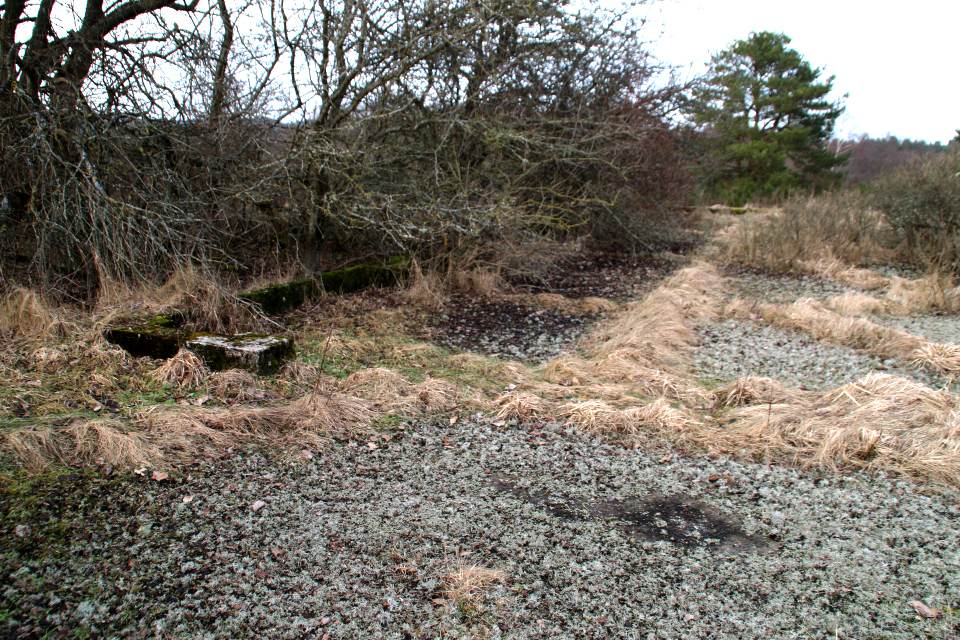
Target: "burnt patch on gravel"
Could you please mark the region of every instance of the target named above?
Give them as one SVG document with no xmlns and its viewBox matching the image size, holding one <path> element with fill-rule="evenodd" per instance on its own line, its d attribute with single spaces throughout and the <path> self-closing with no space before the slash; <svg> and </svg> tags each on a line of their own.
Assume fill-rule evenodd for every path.
<svg viewBox="0 0 960 640">
<path fill-rule="evenodd" d="M 433 329 L 433 340 L 443 346 L 530 362 L 541 362 L 556 356 L 579 338 L 584 328 L 599 318 L 599 314 L 572 314 L 557 310 L 539 309 L 498 299 L 455 296 L 447 312 L 431 317 L 427 324 Z"/>
<path fill-rule="evenodd" d="M 514 477 L 496 473 L 490 483 L 498 490 L 509 493 L 520 500 L 542 507 L 549 515 L 566 520 L 603 520 L 634 536 L 650 542 L 665 541 L 686 548 L 704 547 L 727 555 L 736 555 L 744 553 L 761 553 L 769 550 L 770 544 L 763 538 L 748 535 L 742 531 L 738 518 L 723 513 L 684 494 L 665 496 L 657 494 L 602 502 L 591 501 L 543 491 L 530 491 L 520 486 Z"/>
</svg>

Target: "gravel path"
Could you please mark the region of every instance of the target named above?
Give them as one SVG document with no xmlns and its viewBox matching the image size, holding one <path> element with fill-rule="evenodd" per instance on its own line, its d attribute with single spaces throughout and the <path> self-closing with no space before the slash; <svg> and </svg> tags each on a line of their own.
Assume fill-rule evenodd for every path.
<svg viewBox="0 0 960 640">
<path fill-rule="evenodd" d="M 912 483 L 865 475 L 823 479 L 783 469 L 625 448 L 566 431 L 557 423 L 499 430 L 483 419 L 464 418 L 451 427 L 448 420 L 409 424 L 373 449 L 364 442 L 339 443 L 311 460 L 266 459 L 260 454 L 235 456 L 194 477 L 158 483 L 135 475 L 101 488 L 91 477 L 68 479 L 85 485 L 88 498 L 75 508 L 49 512 L 52 522 L 6 523 L 0 542 L 4 550 L 1 637 L 58 637 L 56 629 L 69 629 L 83 637 L 314 638 L 947 638 L 960 632 L 957 617 L 921 621 L 907 602 L 917 600 L 939 608 L 960 607 L 960 559 L 956 544 L 958 508 L 956 496 L 925 495 Z M 634 521 L 589 517 L 566 519 L 495 485 L 504 473 L 527 495 L 559 494 L 582 504 L 604 505 L 653 494 L 702 503 L 766 547 L 734 553 L 713 539 L 680 545 L 635 534 Z M 444 577 L 457 562 L 483 564 L 505 571 L 507 577 L 477 606 L 451 609 L 441 604 Z M 75 529 L 87 536 L 54 541 L 54 531 Z M 13 524 L 30 525 L 31 533 L 21 540 L 9 531 Z M 668 527 L 659 514 L 645 514 L 653 528 Z"/>
</svg>

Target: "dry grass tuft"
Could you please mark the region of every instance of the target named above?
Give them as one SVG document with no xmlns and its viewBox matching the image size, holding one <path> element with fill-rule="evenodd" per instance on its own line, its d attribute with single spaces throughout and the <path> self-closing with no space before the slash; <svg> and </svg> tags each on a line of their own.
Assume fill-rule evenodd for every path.
<svg viewBox="0 0 960 640">
<path fill-rule="evenodd" d="M 451 609 L 466 606 L 476 609 L 480 607 L 487 598 L 487 592 L 496 584 L 504 584 L 506 577 L 505 571 L 493 569 L 483 565 L 467 564 L 462 560 L 458 560 L 457 564 L 443 579 L 443 594 L 447 607 Z"/>
<path fill-rule="evenodd" d="M 417 260 L 413 260 L 411 264 L 410 275 L 400 295 L 400 300 L 405 304 L 424 309 L 435 310 L 443 307 L 445 301 L 444 296 L 444 283 L 442 279 L 437 273 L 432 271 L 424 272 Z"/>
<path fill-rule="evenodd" d="M 960 311 L 960 288 L 955 285 L 952 277 L 938 273 L 933 273 L 915 280 L 911 280 L 898 277 L 894 277 L 889 291 L 886 296 L 892 303 L 900 305 L 909 313 L 927 313 L 935 311 L 954 313 Z"/>
<path fill-rule="evenodd" d="M 577 356 L 563 355 L 548 362 L 537 370 L 543 379 L 554 384 L 566 386 L 577 386 L 589 384 L 595 380 L 591 372 L 591 363 Z"/>
<path fill-rule="evenodd" d="M 556 407 L 555 403 L 546 400 L 536 395 L 520 391 L 512 391 L 498 396 L 494 402 L 497 409 L 494 417 L 499 420 L 517 419 L 521 421 L 542 419 L 551 414 Z"/>
<path fill-rule="evenodd" d="M 263 394 L 257 387 L 257 380 L 252 374 L 246 371 L 234 369 L 211 373 L 206 381 L 208 393 L 221 399 L 227 399 L 240 402 L 247 402 Z"/>
<path fill-rule="evenodd" d="M 709 437 L 713 446 L 749 452 L 759 459 L 786 460 L 799 465 L 828 467 L 857 466 L 922 477 L 953 486 L 960 486 L 960 415 L 956 412 L 960 399 L 948 392 L 934 390 L 910 380 L 885 374 L 876 373 L 830 392 L 798 398 L 781 404 L 752 406 L 735 410 L 728 416 L 735 421 L 728 430 L 715 432 Z"/>
<path fill-rule="evenodd" d="M 0 450 L 10 455 L 21 462 L 27 468 L 33 470 L 39 470 L 52 463 L 68 464 L 69 460 L 65 459 L 66 453 L 63 449 L 58 431 L 53 428 L 34 426 L 0 432 Z"/>
<path fill-rule="evenodd" d="M 304 386 L 312 385 L 317 381 L 319 374 L 317 367 L 301 360 L 290 360 L 280 369 L 280 376 L 285 379 L 297 385 Z"/>
<path fill-rule="evenodd" d="M 829 298 L 825 305 L 843 315 L 855 316 L 888 314 L 892 315 L 906 315 L 906 310 L 900 305 L 887 300 L 882 300 L 867 294 L 847 292 L 842 295 Z"/>
<path fill-rule="evenodd" d="M 91 463 L 100 458 L 109 463 L 118 466 L 131 466 L 158 463 L 162 458 L 161 450 L 142 430 L 118 420 L 100 419 L 61 427 L 29 427 L 0 432 L 0 450 L 11 455 L 29 469 L 40 470 L 50 464 L 70 465 L 80 463 Z"/>
<path fill-rule="evenodd" d="M 424 382 L 414 385 L 411 390 L 411 395 L 417 397 L 426 410 L 453 409 L 457 403 L 458 389 L 452 384 L 443 380 L 435 379 L 428 376 Z"/>
<path fill-rule="evenodd" d="M 560 294 L 548 293 L 541 293 L 533 295 L 520 295 L 510 296 L 513 300 L 539 308 L 550 309 L 555 309 L 571 313 L 584 314 L 594 314 L 611 312 L 620 308 L 620 304 L 614 301 L 598 297 L 574 298 L 568 298 Z"/>
<path fill-rule="evenodd" d="M 583 431 L 613 434 L 619 434 L 631 432 L 631 425 L 627 417 L 623 412 L 601 400 L 589 400 L 584 402 L 568 403 L 560 406 L 558 410 L 559 415 L 566 418 L 567 422 Z"/>
<path fill-rule="evenodd" d="M 73 443 L 74 449 L 69 457 L 74 461 L 91 462 L 100 457 L 110 464 L 129 466 L 151 464 L 156 462 L 162 458 L 160 450 L 146 438 L 146 434 L 119 420 L 99 419 L 68 427 L 66 433 Z"/>
<path fill-rule="evenodd" d="M 169 359 L 148 375 L 153 379 L 163 385 L 176 385 L 181 388 L 192 389 L 201 384 L 210 374 L 210 370 L 198 356 L 189 350 L 181 348 L 176 355 Z"/>
<path fill-rule="evenodd" d="M 42 339 L 48 339 L 67 336 L 79 332 L 79 326 L 67 316 L 64 310 L 58 309 L 44 301 L 40 295 L 33 291 L 19 287 L 14 287 L 0 298 L 0 331 L 8 332 L 15 336 Z"/>
<path fill-rule="evenodd" d="M 802 392 L 795 390 L 788 390 L 775 380 L 769 378 L 754 376 L 748 376 L 715 390 L 718 405 L 725 407 L 736 407 L 760 404 L 779 404 L 799 398 Z"/>
<path fill-rule="evenodd" d="M 600 400 L 590 400 L 583 402 L 564 404 L 559 409 L 559 414 L 567 419 L 568 423 L 584 431 L 611 435 L 636 436 L 643 434 L 675 438 L 690 430 L 697 430 L 703 425 L 691 415 L 670 406 L 666 399 L 660 398 L 651 403 L 620 410 Z"/>
<path fill-rule="evenodd" d="M 911 355 L 911 365 L 917 368 L 924 368 L 946 377 L 952 381 L 960 372 L 960 345 L 952 343 L 933 343 L 925 342 L 916 349 Z"/>
<path fill-rule="evenodd" d="M 486 296 L 501 293 L 507 288 L 507 284 L 499 271 L 485 268 L 475 268 L 467 270 L 460 270 L 452 269 L 448 274 L 448 279 L 455 288 Z"/>
<path fill-rule="evenodd" d="M 782 305 L 765 303 L 755 304 L 733 301 L 725 308 L 725 315 L 755 319 L 761 318 L 767 322 L 788 330 L 803 332 L 815 339 L 866 351 L 880 357 L 903 357 L 912 353 L 924 343 L 920 338 L 906 332 L 881 326 L 866 319 L 844 316 L 811 298 L 802 298 L 790 305 Z"/>
</svg>

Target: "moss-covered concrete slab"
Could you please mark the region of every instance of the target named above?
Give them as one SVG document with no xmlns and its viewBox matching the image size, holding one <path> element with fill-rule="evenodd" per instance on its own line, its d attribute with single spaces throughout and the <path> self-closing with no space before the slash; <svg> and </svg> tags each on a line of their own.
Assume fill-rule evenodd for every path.
<svg viewBox="0 0 960 640">
<path fill-rule="evenodd" d="M 266 314 L 274 315 L 299 306 L 307 300 L 324 292 L 336 294 L 344 294 L 351 293 L 370 286 L 392 286 L 396 283 L 406 264 L 405 258 L 397 257 L 385 264 L 369 263 L 323 273 L 316 276 L 247 293 L 240 294 L 240 298 L 259 304 Z"/>
<path fill-rule="evenodd" d="M 184 340 L 184 334 L 179 329 L 148 324 L 146 325 L 119 327 L 107 330 L 104 335 L 106 340 L 121 347 L 135 357 L 169 358 L 176 354 Z"/>
<path fill-rule="evenodd" d="M 201 357 L 211 370 L 218 371 L 234 368 L 245 369 L 261 375 L 269 374 L 278 370 L 282 364 L 295 355 L 294 340 L 288 337 L 256 334 L 244 334 L 233 336 L 227 336 L 215 334 L 194 334 L 183 345 Z"/>
</svg>

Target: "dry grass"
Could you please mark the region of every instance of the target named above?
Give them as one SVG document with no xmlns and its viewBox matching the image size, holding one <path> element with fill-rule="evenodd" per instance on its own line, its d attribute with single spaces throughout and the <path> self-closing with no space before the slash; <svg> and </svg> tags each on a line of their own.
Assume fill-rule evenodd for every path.
<svg viewBox="0 0 960 640">
<path fill-rule="evenodd" d="M 947 378 L 952 382 L 960 372 L 960 345 L 952 343 L 933 343 L 925 342 L 912 353 L 911 363 L 914 367 L 927 369 Z"/>
<path fill-rule="evenodd" d="M 291 360 L 284 364 L 279 373 L 282 378 L 296 385 L 302 386 L 306 386 L 314 384 L 320 375 L 317 367 L 301 360 Z"/>
<path fill-rule="evenodd" d="M 826 269 L 833 260 L 841 264 L 869 264 L 894 260 L 899 256 L 899 248 L 893 248 L 894 234 L 879 212 L 871 208 L 867 196 L 854 191 L 842 191 L 790 198 L 778 208 L 748 214 L 726 223 L 730 226 L 717 237 L 724 260 L 768 270 L 810 272 Z M 875 275 L 848 272 L 842 278 L 867 286 Z M 833 267 L 831 278 L 844 270 Z M 823 262 L 819 269 L 813 265 Z"/>
<path fill-rule="evenodd" d="M 875 315 L 887 314 L 892 315 L 906 315 L 906 310 L 900 305 L 862 293 L 848 292 L 841 295 L 829 298 L 825 305 L 843 315 L 852 316 Z"/>
<path fill-rule="evenodd" d="M 923 341 L 916 336 L 900 330 L 887 328 L 865 319 L 841 315 L 812 298 L 802 298 L 790 305 L 763 303 L 751 304 L 741 300 L 732 301 L 723 312 L 728 316 L 762 319 L 781 328 L 805 333 L 815 339 L 866 351 L 880 357 L 905 357 L 920 347 Z"/>
<path fill-rule="evenodd" d="M 423 270 L 419 262 L 414 259 L 411 263 L 410 273 L 399 297 L 404 304 L 423 309 L 434 310 L 442 308 L 445 302 L 445 297 L 444 293 L 445 287 L 443 280 L 436 272 Z"/>
<path fill-rule="evenodd" d="M 708 439 L 713 447 L 746 452 L 759 459 L 790 462 L 797 465 L 829 467 L 858 466 L 923 477 L 954 486 L 960 486 L 960 417 L 957 412 L 959 398 L 945 391 L 938 391 L 904 378 L 876 373 L 830 392 L 792 399 L 779 404 L 750 406 L 732 411 L 728 416 L 734 421 L 728 429 L 711 434 Z"/>
<path fill-rule="evenodd" d="M 71 335 L 79 331 L 79 326 L 66 309 L 56 307 L 48 303 L 36 292 L 20 287 L 14 287 L 0 298 L 0 331 L 13 335 L 36 339 L 52 339 Z"/>
<path fill-rule="evenodd" d="M 556 404 L 533 394 L 521 391 L 512 391 L 499 395 L 493 403 L 497 408 L 495 415 L 496 420 L 507 420 L 511 419 L 524 420 L 535 420 L 544 419 L 555 410 Z"/>
<path fill-rule="evenodd" d="M 589 400 L 584 402 L 570 403 L 560 406 L 557 413 L 567 419 L 568 423 L 584 431 L 611 435 L 635 437 L 640 435 L 657 436 L 675 439 L 688 431 L 698 429 L 701 425 L 698 420 L 686 412 L 674 408 L 662 397 L 651 403 L 620 410 L 600 400 Z"/>
<path fill-rule="evenodd" d="M 474 609 L 479 609 L 487 599 L 488 593 L 494 585 L 505 583 L 506 575 L 504 571 L 477 564 L 468 564 L 462 560 L 458 560 L 456 564 L 442 580 L 442 592 L 447 607 L 451 609 L 468 606 Z"/>
<path fill-rule="evenodd" d="M 208 393 L 221 399 L 228 399 L 233 401 L 244 402 L 252 400 L 262 395 L 262 391 L 257 388 L 257 380 L 252 374 L 246 371 L 234 369 L 211 373 L 207 379 L 206 384 Z"/>
<path fill-rule="evenodd" d="M 231 334 L 253 331 L 260 331 L 276 327 L 261 313 L 256 305 L 239 298 L 232 289 L 222 282 L 211 269 L 187 265 L 173 273 L 161 287 L 146 284 L 136 289 L 110 281 L 104 281 L 97 304 L 97 315 L 111 318 L 132 308 L 154 314 L 176 309 L 183 309 L 191 311 L 184 326 L 189 329 Z"/>
<path fill-rule="evenodd" d="M 797 390 L 787 389 L 775 380 L 769 378 L 754 376 L 748 376 L 720 388 L 715 391 L 717 402 L 722 407 L 736 407 L 760 404 L 778 404 L 798 399 L 803 393 Z"/>
<path fill-rule="evenodd" d="M 545 309 L 554 309 L 570 313 L 585 314 L 597 314 L 615 311 L 620 308 L 620 304 L 611 300 L 595 297 L 588 297 L 579 299 L 569 298 L 559 294 L 547 293 L 542 293 L 533 295 L 521 294 L 508 297 L 519 303 Z"/>
<path fill-rule="evenodd" d="M 100 419 L 75 424 L 65 427 L 29 427 L 0 432 L 0 449 L 18 460 L 28 469 L 39 470 L 52 463 L 67 465 L 81 463 L 92 463 L 99 458 L 115 466 L 132 466 L 155 464 L 163 458 L 160 448 L 140 429 L 118 420 Z"/>
<path fill-rule="evenodd" d="M 166 361 L 150 374 L 151 378 L 162 385 L 175 385 L 181 388 L 192 389 L 200 385 L 210 374 L 210 370 L 198 356 L 189 350 L 181 348 L 176 355 Z"/>
<path fill-rule="evenodd" d="M 960 287 L 956 286 L 952 277 L 939 273 L 932 273 L 921 278 L 913 280 L 896 277 L 892 278 L 890 289 L 886 296 L 891 302 L 899 305 L 905 309 L 907 313 L 926 313 L 937 311 L 956 313 L 960 310 Z"/>
</svg>

